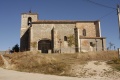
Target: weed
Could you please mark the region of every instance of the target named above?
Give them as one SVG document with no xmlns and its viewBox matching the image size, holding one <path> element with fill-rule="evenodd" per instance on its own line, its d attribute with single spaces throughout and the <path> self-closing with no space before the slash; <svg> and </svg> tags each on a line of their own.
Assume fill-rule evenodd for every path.
<svg viewBox="0 0 120 80">
<path fill-rule="evenodd" d="M 114 58 L 114 59 L 107 62 L 107 64 L 111 65 L 113 69 L 115 69 L 119 71 L 120 71 L 120 59 L 116 58 Z"/>
<path fill-rule="evenodd" d="M 93 63 L 96 65 L 100 65 L 102 64 L 98 61 Z"/>
<path fill-rule="evenodd" d="M 103 60 L 101 61 L 105 60 L 105 61 L 107 60 L 111 60 L 115 58 L 117 58 L 117 54 L 118 56 L 117 51 L 102 51 L 100 52 L 94 52 L 84 53 L 78 54 L 77 58 L 82 60 L 83 61 L 90 61 L 91 59 L 91 61 L 95 60 L 99 61 L 97 60 Z"/>
</svg>

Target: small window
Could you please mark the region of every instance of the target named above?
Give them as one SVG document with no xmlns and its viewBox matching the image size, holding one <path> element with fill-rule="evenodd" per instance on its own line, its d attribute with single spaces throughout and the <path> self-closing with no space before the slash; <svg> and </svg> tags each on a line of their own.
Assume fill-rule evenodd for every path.
<svg viewBox="0 0 120 80">
<path fill-rule="evenodd" d="M 83 29 L 83 36 L 86 36 L 86 29 Z"/>
<path fill-rule="evenodd" d="M 90 41 L 90 46 L 95 47 L 95 43 L 91 42 Z"/>
<path fill-rule="evenodd" d="M 93 44 L 93 42 L 90 42 L 90 46 L 94 45 Z"/>
<path fill-rule="evenodd" d="M 67 41 L 67 36 L 64 36 L 64 41 Z"/>
</svg>

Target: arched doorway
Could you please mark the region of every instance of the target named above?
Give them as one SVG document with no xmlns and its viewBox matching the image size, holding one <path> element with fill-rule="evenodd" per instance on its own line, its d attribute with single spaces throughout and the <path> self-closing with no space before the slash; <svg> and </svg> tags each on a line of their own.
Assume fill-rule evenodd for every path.
<svg viewBox="0 0 120 80">
<path fill-rule="evenodd" d="M 52 49 L 51 48 L 51 41 L 49 40 L 40 40 L 38 43 L 38 50 L 41 50 L 42 53 L 48 53 L 48 50 Z"/>
</svg>

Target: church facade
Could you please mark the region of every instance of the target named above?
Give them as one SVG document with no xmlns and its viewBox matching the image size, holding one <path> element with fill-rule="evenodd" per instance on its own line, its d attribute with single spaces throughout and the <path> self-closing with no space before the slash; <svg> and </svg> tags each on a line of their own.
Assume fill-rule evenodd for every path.
<svg viewBox="0 0 120 80">
<path fill-rule="evenodd" d="M 38 51 L 42 53 L 73 53 L 80 52 L 97 51 L 104 51 L 106 48 L 106 39 L 105 37 L 101 37 L 100 21 L 79 21 L 61 20 L 40 20 L 38 19 L 38 15 L 37 13 L 33 13 L 29 12 L 30 13 L 22 13 L 21 16 L 21 25 L 20 42 L 20 51 Z"/>
</svg>

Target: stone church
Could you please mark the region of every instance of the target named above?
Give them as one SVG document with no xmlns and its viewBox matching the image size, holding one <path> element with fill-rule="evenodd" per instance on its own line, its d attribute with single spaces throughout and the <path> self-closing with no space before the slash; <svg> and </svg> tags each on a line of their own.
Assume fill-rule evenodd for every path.
<svg viewBox="0 0 120 80">
<path fill-rule="evenodd" d="M 42 53 L 75 53 L 93 51 L 102 51 L 106 49 L 106 39 L 105 37 L 101 37 L 100 21 L 96 20 L 97 21 L 82 21 L 64 20 L 40 20 L 38 19 L 38 15 L 39 14 L 30 12 L 28 13 L 22 13 L 21 16 L 21 26 L 20 43 L 20 51 L 38 51 Z"/>
</svg>

